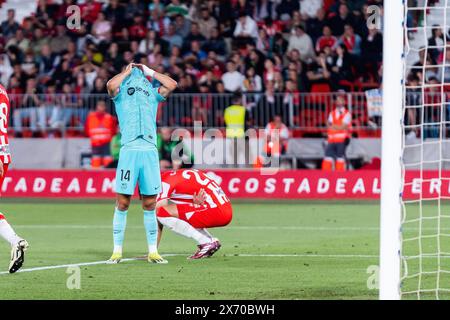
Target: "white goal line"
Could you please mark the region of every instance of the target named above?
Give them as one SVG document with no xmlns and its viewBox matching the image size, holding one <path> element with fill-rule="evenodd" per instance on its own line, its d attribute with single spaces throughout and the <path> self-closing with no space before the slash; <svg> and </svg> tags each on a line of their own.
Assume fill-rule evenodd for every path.
<svg viewBox="0 0 450 320">
<path fill-rule="evenodd" d="M 305 258 L 335 258 L 342 259 L 340 258 L 361 259 L 377 259 L 380 257 L 377 255 L 361 254 L 228 254 L 223 257 L 282 257 Z M 84 266 L 106 265 L 106 259 L 101 261 L 87 262 L 68 264 L 27 268 L 22 269 L 17 272 L 18 273 L 51 270 L 64 268 Z M 175 253 L 173 254 L 163 254 L 164 258 L 165 257 L 188 256 L 188 253 Z M 121 262 L 127 262 L 132 261 L 143 260 L 143 257 L 138 257 L 134 258 L 126 258 L 121 260 Z M 4 275 L 9 274 L 9 271 L 2 271 L 0 275 Z M 445 256 L 440 258 L 450 259 L 450 256 Z M 431 258 L 431 256 L 427 256 L 427 257 Z"/>
</svg>

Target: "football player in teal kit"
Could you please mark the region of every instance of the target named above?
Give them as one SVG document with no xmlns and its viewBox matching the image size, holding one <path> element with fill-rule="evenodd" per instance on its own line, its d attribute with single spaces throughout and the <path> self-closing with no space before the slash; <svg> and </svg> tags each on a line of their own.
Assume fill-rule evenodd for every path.
<svg viewBox="0 0 450 320">
<path fill-rule="evenodd" d="M 176 89 L 177 83 L 168 76 L 157 72 L 144 65 L 131 63 L 119 74 L 110 79 L 107 84 L 108 93 L 113 99 L 120 126 L 121 136 L 121 147 L 118 165 L 116 173 L 116 186 L 117 199 L 113 222 L 114 251 L 108 263 L 119 263 L 122 258 L 122 249 L 124 238 L 128 208 L 137 183 L 142 197 L 142 204 L 144 212 L 144 223 L 149 250 L 148 261 L 154 263 L 168 263 L 157 252 L 157 219 L 155 213 L 156 196 L 161 192 L 161 185 L 158 152 L 156 146 L 156 119 L 158 104 L 166 99 L 171 92 Z M 152 83 L 146 78 L 151 77 Z"/>
</svg>

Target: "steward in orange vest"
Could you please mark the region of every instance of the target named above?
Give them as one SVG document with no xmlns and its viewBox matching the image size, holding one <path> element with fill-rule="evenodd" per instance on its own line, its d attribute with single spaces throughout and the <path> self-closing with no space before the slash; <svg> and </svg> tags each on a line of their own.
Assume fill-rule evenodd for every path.
<svg viewBox="0 0 450 320">
<path fill-rule="evenodd" d="M 346 171 L 346 161 L 345 154 L 350 136 L 351 123 L 352 119 L 350 112 L 343 106 L 343 102 L 341 97 L 338 97 L 338 106 L 329 114 L 328 123 L 328 129 L 327 133 L 328 139 L 328 144 L 325 151 L 325 157 L 322 163 L 322 169 L 328 171 L 333 171 L 333 164 L 336 171 Z"/>
<path fill-rule="evenodd" d="M 91 139 L 92 155 L 91 164 L 93 168 L 97 168 L 104 167 L 111 163 L 113 159 L 110 153 L 110 143 L 117 130 L 117 123 L 115 118 L 110 114 L 106 112 L 106 105 L 104 101 L 98 101 L 97 103 L 96 110 L 89 113 L 87 117 L 85 129 L 87 136 Z"/>
<path fill-rule="evenodd" d="M 265 128 L 264 147 L 264 155 L 259 155 L 256 160 L 253 166 L 255 168 L 260 168 L 264 166 L 264 157 L 280 157 L 281 155 L 286 153 L 287 149 L 288 141 L 290 134 L 288 127 L 282 122 L 281 116 L 275 114 L 273 121 L 269 122 Z"/>
</svg>

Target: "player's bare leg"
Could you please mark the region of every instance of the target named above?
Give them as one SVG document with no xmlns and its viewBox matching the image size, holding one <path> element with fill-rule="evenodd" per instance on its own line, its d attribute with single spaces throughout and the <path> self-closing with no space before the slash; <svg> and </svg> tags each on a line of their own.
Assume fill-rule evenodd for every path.
<svg viewBox="0 0 450 320">
<path fill-rule="evenodd" d="M 168 263 L 158 252 L 158 221 L 156 217 L 156 201 L 157 195 L 145 196 L 147 195 L 142 195 L 142 205 L 144 212 L 144 224 L 148 245 L 148 262 L 159 264 L 164 264 Z"/>
<path fill-rule="evenodd" d="M 14 273 L 18 271 L 22 266 L 24 262 L 24 253 L 28 247 L 27 241 L 23 239 L 16 234 L 13 229 L 6 220 L 3 214 L 0 212 L 0 236 L 11 244 L 11 258 L 9 266 L 9 272 Z"/>
<path fill-rule="evenodd" d="M 107 262 L 109 264 L 116 264 L 120 262 L 122 258 L 123 246 L 125 232 L 126 226 L 128 209 L 131 201 L 131 196 L 123 194 L 117 194 L 116 201 L 116 205 L 114 213 L 113 224 L 113 235 L 114 245 L 113 254 Z"/>
</svg>

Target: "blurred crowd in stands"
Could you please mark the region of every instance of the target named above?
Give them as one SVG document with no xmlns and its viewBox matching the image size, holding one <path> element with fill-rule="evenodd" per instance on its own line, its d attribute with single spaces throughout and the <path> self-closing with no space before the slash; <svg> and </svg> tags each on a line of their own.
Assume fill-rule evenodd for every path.
<svg viewBox="0 0 450 320">
<path fill-rule="evenodd" d="M 1 22 L 0 43 L 0 82 L 6 85 L 10 94 L 21 94 L 19 101 L 12 101 L 16 107 L 12 121 L 16 134 L 20 136 L 23 122 L 28 122 L 34 135 L 39 135 L 44 129 L 83 124 L 87 116 L 87 108 L 95 108 L 97 96 L 106 94 L 106 81 L 132 61 L 145 64 L 163 73 L 168 73 L 178 81 L 179 87 L 175 93 L 260 93 L 252 101 L 271 111 L 254 125 L 265 126 L 281 108 L 276 100 L 278 93 L 330 92 L 340 90 L 355 91 L 379 87 L 382 56 L 382 30 L 367 27 L 368 5 L 376 5 L 382 8 L 382 0 L 234 0 L 227 1 L 211 0 L 133 0 L 127 1 L 67 0 L 61 1 L 39 0 L 36 12 L 22 21 L 16 21 L 14 9 L 9 11 L 7 20 Z M 184 117 L 177 119 L 163 119 L 166 125 L 183 125 L 186 119 L 203 120 L 209 117 L 208 104 L 223 104 L 223 111 L 232 97 L 225 101 L 218 101 L 191 98 L 187 101 L 173 100 L 174 108 L 187 103 L 187 111 Z M 81 12 L 81 26 L 69 30 L 67 23 L 67 7 L 78 4 Z M 84 99 L 74 98 L 74 94 L 94 94 L 92 104 Z"/>
</svg>

